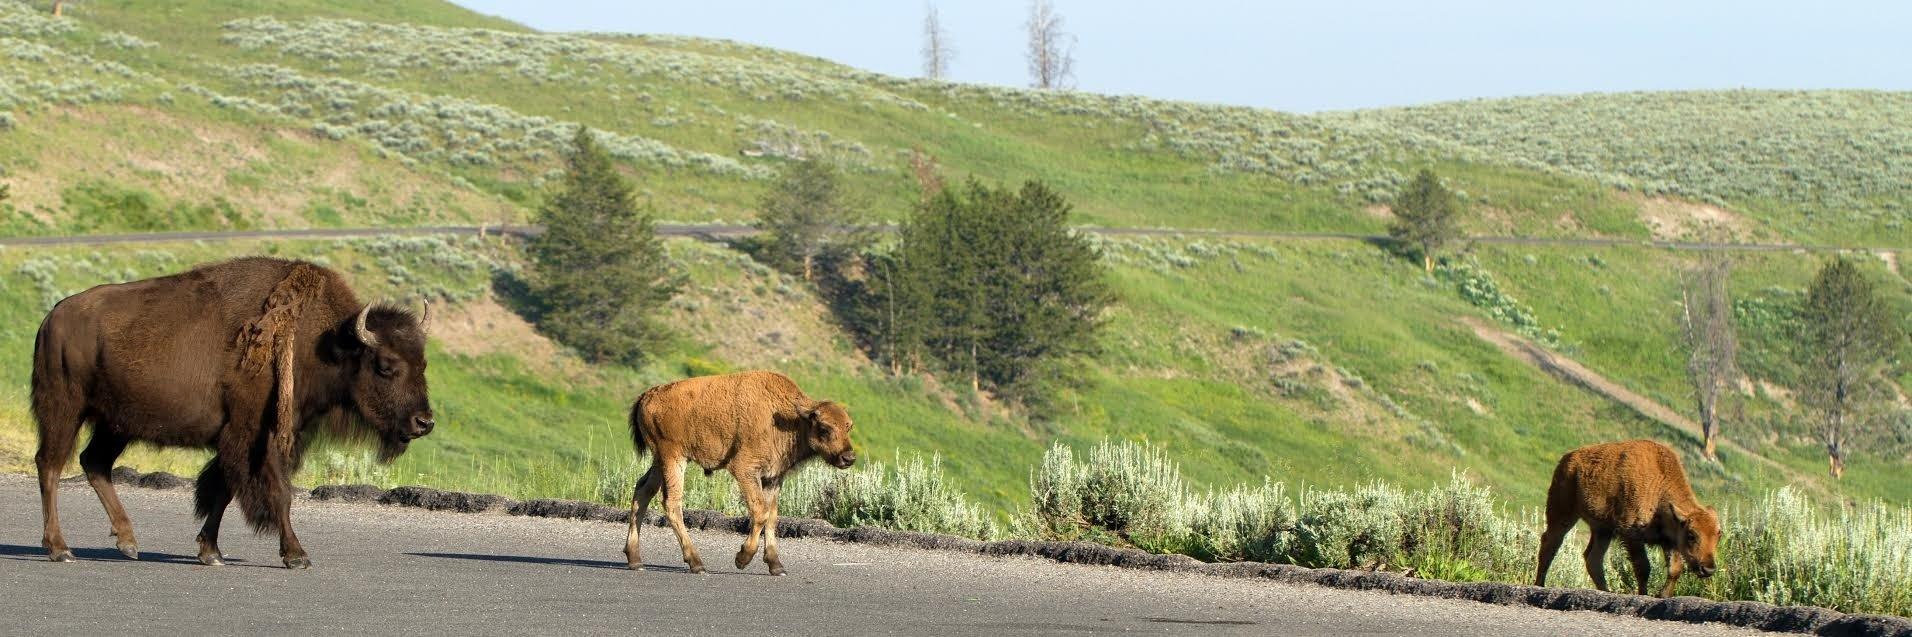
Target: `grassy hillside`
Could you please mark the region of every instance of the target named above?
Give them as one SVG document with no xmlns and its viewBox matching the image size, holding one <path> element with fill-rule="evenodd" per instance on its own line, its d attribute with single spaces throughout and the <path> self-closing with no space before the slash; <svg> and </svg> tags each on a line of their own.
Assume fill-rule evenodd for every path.
<svg viewBox="0 0 1912 637">
<path fill-rule="evenodd" d="M 0 206 L 0 235 L 44 235 L 149 230 L 496 223 L 529 219 L 573 125 L 593 126 L 662 219 L 742 221 L 789 156 L 821 156 L 841 166 L 876 218 L 899 219 L 915 198 L 907 171 L 912 148 L 934 155 L 953 178 L 1046 179 L 1077 204 L 1078 222 L 1108 226 L 1380 232 L 1390 214 L 1382 203 L 1413 169 L 1434 167 L 1464 194 L 1473 233 L 1559 237 L 1704 238 L 1908 247 L 1907 216 L 1912 100 L 1902 93 L 1733 91 L 1492 100 L 1312 116 L 1144 99 L 981 87 L 882 77 L 817 59 L 735 43 L 678 37 L 540 34 L 440 2 L 86 2 L 58 21 L 37 4 L 0 0 L 0 178 L 13 192 Z M 583 366 L 490 298 L 490 279 L 520 261 L 513 246 L 436 239 L 0 250 L 0 466 L 24 470 L 33 440 L 24 400 L 32 331 L 53 299 L 93 284 L 166 272 L 229 256 L 266 251 L 322 258 L 349 271 L 365 295 L 446 299 L 454 306 L 433 348 L 432 382 L 445 427 L 391 468 L 371 467 L 353 450 L 322 450 L 305 479 L 419 483 L 528 496 L 614 498 L 633 478 L 623 410 L 645 385 L 689 374 L 767 366 L 791 372 L 812 392 L 851 404 L 870 458 L 939 452 L 954 481 L 999 510 L 1026 499 L 1028 472 L 1052 441 L 1082 448 L 1105 438 L 1147 440 L 1165 448 L 1199 486 L 1274 479 L 1331 486 L 1383 479 L 1421 487 L 1464 469 L 1519 504 L 1538 504 L 1553 460 L 1576 444 L 1638 435 L 1691 444 L 1691 437 L 1508 356 L 1475 332 L 1521 311 L 1561 350 L 1622 386 L 1691 416 L 1676 348 L 1677 270 L 1691 255 L 1651 250 L 1477 245 L 1468 271 L 1434 277 L 1363 242 L 1105 240 L 1119 298 L 1100 358 L 1059 419 L 1043 422 L 932 377 L 892 378 L 853 349 L 806 287 L 719 246 L 673 241 L 669 247 L 693 283 L 668 311 L 680 341 L 641 370 Z M 1736 279 L 1754 381 L 1746 419 L 1725 432 L 1747 450 L 1688 465 L 1709 497 L 1743 501 L 1790 482 L 1816 495 L 1912 502 L 1905 451 L 1857 453 L 1847 480 L 1831 485 L 1773 358 L 1786 338 L 1765 316 L 1794 302 L 1822 256 L 1764 252 L 1743 257 Z M 1896 266 L 1860 254 L 1902 309 L 1912 306 Z M 138 451 L 131 463 L 190 472 L 195 453 Z M 1503 295 L 1469 301 L 1456 277 L 1492 278 Z"/>
<path fill-rule="evenodd" d="M 395 161 L 404 169 L 372 171 L 395 180 L 468 191 L 472 200 L 425 200 L 412 215 L 355 214 L 302 187 L 278 201 L 234 201 L 238 213 L 277 225 L 319 224 L 331 214 L 286 219 L 287 209 L 331 205 L 347 223 L 392 223 L 522 216 L 523 205 L 492 208 L 488 199 L 533 203 L 566 127 L 580 123 L 601 129 L 665 216 L 679 220 L 745 219 L 765 180 L 788 155 L 823 155 L 852 170 L 882 216 L 894 218 L 908 200 L 907 153 L 915 147 L 935 155 L 952 173 L 994 179 L 1046 178 L 1077 199 L 1085 222 L 1104 225 L 1374 231 L 1384 224 L 1383 202 L 1415 167 L 1436 166 L 1481 210 L 1477 232 L 1561 236 L 1708 236 L 1902 245 L 1911 134 L 1895 125 L 1912 107 L 1905 93 L 1733 91 L 1509 99 L 1311 116 L 1136 98 L 992 88 L 885 77 L 811 58 L 726 42 L 667 36 L 588 36 L 533 33 L 438 2 L 357 3 L 89 2 L 70 20 L 55 21 L 18 0 L 0 1 L 0 32 L 13 59 L 41 63 L 8 65 L 0 111 L 13 111 L 15 133 L 45 128 L 40 119 L 78 103 L 109 112 L 139 106 L 242 129 L 271 130 L 284 145 L 334 153 L 339 145 Z M 113 176 L 124 187 L 163 192 L 168 183 L 190 182 L 206 188 L 177 197 L 197 204 L 223 192 L 183 167 Z M 16 205 L 56 219 L 74 173 L 46 171 Z M 129 120 L 98 128 L 127 140 L 178 127 L 178 122 L 143 121 L 134 108 Z M 218 159 L 233 154 L 212 138 L 171 147 Z M 383 197 L 347 180 L 332 189 L 373 202 Z M 134 147 L 111 155 L 134 164 L 145 157 Z M 29 168 L 37 154 L 0 158 Z M 266 175 L 267 185 L 308 182 Z M 1687 201 L 1718 207 L 1694 212 Z"/>
</svg>

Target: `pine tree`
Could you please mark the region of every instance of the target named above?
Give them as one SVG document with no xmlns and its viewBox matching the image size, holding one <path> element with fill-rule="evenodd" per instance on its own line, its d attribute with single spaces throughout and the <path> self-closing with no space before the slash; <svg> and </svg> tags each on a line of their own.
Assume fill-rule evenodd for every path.
<svg viewBox="0 0 1912 637">
<path fill-rule="evenodd" d="M 1864 423 L 1873 403 L 1884 394 L 1881 367 L 1896 352 L 1904 341 L 1902 330 L 1870 282 L 1851 261 L 1837 257 L 1821 269 L 1810 286 L 1802 313 L 1802 340 L 1805 368 L 1803 397 L 1814 409 L 1819 430 L 1829 456 L 1829 470 L 1834 479 L 1843 476 L 1853 430 Z"/>
<path fill-rule="evenodd" d="M 845 191 L 838 174 L 829 164 L 815 159 L 806 159 L 793 164 L 761 201 L 756 225 L 765 235 L 761 254 L 775 266 L 801 273 L 805 280 L 814 282 L 813 268 L 818 257 L 830 252 L 847 253 L 863 241 L 863 233 L 858 224 L 861 216 Z"/>
<path fill-rule="evenodd" d="M 656 237 L 651 217 L 639 209 L 628 186 L 594 136 L 581 126 L 565 159 L 567 171 L 562 185 L 539 210 L 545 231 L 530 242 L 532 294 L 546 307 L 540 318 L 540 328 L 590 361 L 636 364 L 661 341 L 665 330 L 649 318 L 677 292 L 679 280 L 671 271 L 660 240 Z"/>
<path fill-rule="evenodd" d="M 1459 237 L 1458 216 L 1460 206 L 1456 198 L 1431 171 L 1423 169 L 1395 200 L 1393 212 L 1397 219 L 1389 228 L 1389 234 L 1399 247 L 1417 249 L 1427 271 L 1432 273 L 1432 262 L 1438 251 Z"/>
<path fill-rule="evenodd" d="M 971 182 L 966 189 L 947 189 L 929 196 L 901 229 L 891 266 L 872 271 L 878 303 L 892 305 L 886 335 L 893 367 L 900 356 L 920 351 L 979 390 L 985 388 L 1022 400 L 1036 399 L 1045 374 L 1059 362 L 1095 352 L 1095 334 L 1101 325 L 1101 314 L 1112 299 L 1105 271 L 1091 243 L 1066 227 L 1071 206 L 1058 194 L 1039 182 L 1026 183 L 1019 191 Z"/>
</svg>

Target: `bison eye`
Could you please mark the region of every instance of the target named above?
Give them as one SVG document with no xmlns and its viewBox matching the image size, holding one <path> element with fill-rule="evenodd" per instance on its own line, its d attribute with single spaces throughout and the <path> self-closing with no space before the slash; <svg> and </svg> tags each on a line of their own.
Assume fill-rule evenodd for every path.
<svg viewBox="0 0 1912 637">
<path fill-rule="evenodd" d="M 376 373 L 381 376 L 387 378 L 391 378 L 397 376 L 397 365 L 381 358 L 376 362 Z"/>
</svg>

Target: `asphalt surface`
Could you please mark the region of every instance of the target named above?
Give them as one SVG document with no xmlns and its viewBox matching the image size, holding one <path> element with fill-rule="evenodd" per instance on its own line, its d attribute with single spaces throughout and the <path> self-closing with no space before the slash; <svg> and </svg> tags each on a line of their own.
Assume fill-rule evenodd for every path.
<svg viewBox="0 0 1912 637">
<path fill-rule="evenodd" d="M 0 246 L 102 245 L 119 244 L 274 239 L 329 239 L 379 236 L 446 235 L 488 236 L 503 235 L 523 237 L 542 233 L 541 225 L 511 225 L 507 226 L 430 226 L 402 228 L 287 229 L 279 230 L 222 231 L 23 237 L 0 237 Z M 1718 243 L 1602 238 L 1555 238 L 1504 236 L 1476 236 L 1465 240 L 1484 244 L 1595 247 L 1635 246 L 1677 250 L 1759 252 L 1788 251 L 1846 251 L 1903 252 L 1906 247 L 1798 244 Z M 1082 231 L 1105 236 L 1175 236 L 1249 239 L 1328 240 L 1383 242 L 1391 240 L 1386 235 L 1328 232 L 1250 231 L 1123 227 L 1081 227 Z M 750 235 L 756 231 L 748 226 L 717 224 L 657 224 L 657 235 L 715 240 Z M 879 231 L 894 231 L 894 226 L 876 226 Z"/>
<path fill-rule="evenodd" d="M 65 535 L 81 560 L 63 565 L 46 561 L 40 538 L 37 490 L 29 476 L 0 476 L 0 633 L 18 634 L 352 632 L 389 634 L 672 633 L 836 635 L 919 634 L 973 635 L 1115 633 L 1210 635 L 1751 635 L 1744 629 L 1654 621 L 1589 612 L 1566 612 L 1238 579 L 1062 564 L 1029 558 L 987 558 L 963 553 L 884 548 L 817 540 L 780 540 L 789 576 L 769 577 L 759 562 L 739 573 L 729 563 L 742 537 L 728 533 L 693 533 L 711 575 L 686 574 L 668 529 L 644 529 L 645 572 L 623 568 L 623 525 L 489 514 L 440 513 L 363 504 L 297 501 L 294 525 L 316 564 L 310 571 L 280 569 L 276 536 L 249 534 L 235 515 L 225 521 L 228 566 L 206 568 L 196 562 L 189 492 L 119 488 L 141 542 L 142 560 L 129 562 L 114 549 L 100 504 L 84 483 L 66 483 L 61 498 Z"/>
</svg>

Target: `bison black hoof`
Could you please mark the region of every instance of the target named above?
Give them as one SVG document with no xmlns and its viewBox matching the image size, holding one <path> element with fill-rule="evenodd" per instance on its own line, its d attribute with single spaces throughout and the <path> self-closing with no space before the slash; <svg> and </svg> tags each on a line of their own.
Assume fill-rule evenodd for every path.
<svg viewBox="0 0 1912 637">
<path fill-rule="evenodd" d="M 224 566 L 225 564 L 221 556 L 215 555 L 201 555 L 198 559 L 203 565 L 210 566 Z"/>
<path fill-rule="evenodd" d="M 137 549 L 136 544 L 130 542 L 119 544 L 116 548 L 127 558 L 131 560 L 139 560 L 139 553 Z"/>
<path fill-rule="evenodd" d="M 69 563 L 77 561 L 74 555 L 70 550 L 62 550 L 50 552 L 49 558 L 51 562 L 65 563 Z"/>
<path fill-rule="evenodd" d="M 306 557 L 298 557 L 286 558 L 284 561 L 286 568 L 296 570 L 309 569 L 312 565 L 311 561 Z"/>
</svg>

